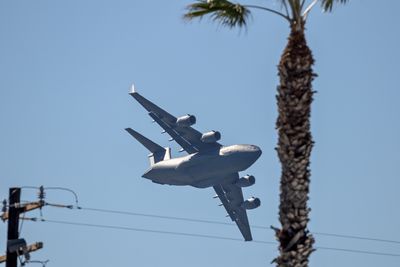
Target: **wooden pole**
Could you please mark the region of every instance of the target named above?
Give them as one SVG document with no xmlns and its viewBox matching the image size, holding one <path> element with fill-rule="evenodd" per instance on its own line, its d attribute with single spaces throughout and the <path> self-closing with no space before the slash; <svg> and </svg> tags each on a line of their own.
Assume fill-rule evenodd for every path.
<svg viewBox="0 0 400 267">
<path fill-rule="evenodd" d="M 21 190 L 20 188 L 10 188 L 9 191 L 9 211 L 8 230 L 7 241 L 18 239 L 19 235 L 19 218 L 20 210 L 19 210 Z M 6 266 L 7 267 L 17 267 L 17 264 L 18 256 L 16 252 L 9 252 L 8 248 L 7 247 Z"/>
</svg>

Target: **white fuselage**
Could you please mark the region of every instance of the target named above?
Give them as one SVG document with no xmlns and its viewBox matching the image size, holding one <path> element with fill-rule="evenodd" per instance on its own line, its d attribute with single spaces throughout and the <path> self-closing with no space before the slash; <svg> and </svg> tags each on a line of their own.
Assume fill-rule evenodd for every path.
<svg viewBox="0 0 400 267">
<path fill-rule="evenodd" d="M 174 185 L 190 185 L 195 187 L 204 188 L 219 184 L 226 179 L 231 179 L 233 173 L 237 173 L 246 169 L 252 165 L 260 156 L 262 152 L 259 147 L 252 145 L 232 145 L 205 152 L 200 152 L 177 158 L 161 161 L 151 166 L 150 170 L 143 174 L 143 177 L 151 180 L 156 183 Z"/>
</svg>

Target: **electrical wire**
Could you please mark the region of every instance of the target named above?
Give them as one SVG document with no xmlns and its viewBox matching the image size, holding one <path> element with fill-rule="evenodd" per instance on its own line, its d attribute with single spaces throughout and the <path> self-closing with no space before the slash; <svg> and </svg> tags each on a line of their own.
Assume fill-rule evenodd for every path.
<svg viewBox="0 0 400 267">
<path fill-rule="evenodd" d="M 49 220 L 41 218 L 30 218 L 31 221 L 36 221 L 70 225 L 81 226 L 110 229 L 130 231 L 153 233 L 193 237 L 214 239 L 235 241 L 239 241 L 243 242 L 243 240 L 238 238 L 225 237 L 221 236 L 210 235 L 190 233 L 179 232 L 160 230 L 138 228 L 118 226 L 76 222 L 57 220 Z M 147 217 L 194 222 L 224 225 L 235 225 L 230 223 L 215 221 L 180 217 L 166 216 L 133 212 L 94 208 L 74 206 L 74 208 L 84 210 L 118 214 L 134 216 L 142 216 Z M 323 250 L 327 250 L 362 254 L 366 254 L 383 256 L 400 257 L 400 254 L 380 252 L 364 250 L 359 250 L 343 248 L 327 247 L 320 246 L 315 249 Z M 314 234 L 324 235 L 328 236 L 346 238 L 358 239 L 394 243 L 400 243 L 398 241 L 382 239 L 363 237 L 351 235 L 344 235 L 327 233 L 315 232 Z M 253 243 L 268 244 L 276 244 L 276 242 L 257 240 L 253 240 Z M 270 229 L 269 227 L 263 226 L 252 226 L 253 228 Z M 22 231 L 22 223 L 20 229 Z M 60 204 L 55 206 L 61 206 Z"/>
<path fill-rule="evenodd" d="M 20 226 L 19 227 L 18 233 L 22 233 L 23 225 L 25 220 L 25 216 L 26 214 L 24 211 L 23 215 Z"/>
<path fill-rule="evenodd" d="M 211 224 L 218 225 L 235 226 L 235 224 L 226 222 L 215 221 L 211 220 L 197 219 L 184 217 L 180 217 L 160 215 L 144 213 L 125 211 L 105 209 L 97 208 L 86 207 L 67 205 L 61 205 L 46 203 L 50 206 L 59 207 L 65 207 L 70 209 L 74 208 L 82 210 L 93 211 L 107 213 L 118 214 L 132 216 L 136 216 L 154 218 L 171 220 L 186 221 L 191 222 Z M 379 238 L 365 237 L 366 236 L 348 235 L 331 233 L 321 232 L 311 232 L 312 234 L 317 235 L 349 239 L 353 239 L 370 241 L 381 242 L 396 244 L 400 244 L 400 241 Z M 271 228 L 266 226 L 255 225 L 251 225 L 252 228 L 258 229 L 271 230 Z"/>
<path fill-rule="evenodd" d="M 217 221 L 198 219 L 189 218 L 181 217 L 167 216 L 134 212 L 126 211 L 122 211 L 106 209 L 85 207 L 78 206 L 78 195 L 71 189 L 63 187 L 42 187 L 46 190 L 60 190 L 67 191 L 73 194 L 75 199 L 75 206 L 71 205 L 59 205 L 47 203 L 47 205 L 54 206 L 64 207 L 72 209 L 72 208 L 102 212 L 109 213 L 126 215 L 147 217 L 163 219 L 185 221 L 202 223 L 224 225 L 234 226 L 236 224 L 230 223 Z M 310 232 L 315 235 L 334 237 L 338 238 L 353 239 L 369 241 L 389 243 L 396 244 L 400 244 L 400 241 L 380 238 L 376 238 L 363 236 L 341 234 L 322 232 Z M 252 228 L 259 229 L 269 229 L 270 231 L 271 227 L 255 225 L 251 225 Z M 24 186 L 20 188 L 33 189 L 40 189 L 40 187 L 30 186 Z"/>
<path fill-rule="evenodd" d="M 85 207 L 79 207 L 79 209 L 84 210 L 116 214 L 126 215 L 133 216 L 137 216 L 162 219 L 183 221 L 203 223 L 220 225 L 224 225 L 235 226 L 235 224 L 226 222 L 214 221 L 210 220 L 196 219 L 184 217 L 180 217 L 160 215 L 134 212 L 114 210 L 97 208 Z M 339 238 L 354 239 L 381 242 L 396 244 L 400 244 L 400 241 L 378 238 L 367 237 L 354 235 L 337 234 L 333 233 L 319 232 L 311 232 L 312 234 L 317 235 L 335 237 Z M 265 226 L 251 225 L 252 228 L 259 229 L 265 229 L 269 230 L 272 228 Z"/>
<path fill-rule="evenodd" d="M 76 206 L 78 207 L 78 195 L 71 189 L 63 187 L 44 187 L 45 190 L 61 190 L 69 192 L 73 194 L 75 199 Z"/>
<path fill-rule="evenodd" d="M 319 246 L 315 249 L 326 250 L 341 251 L 346 252 L 362 254 L 376 255 L 383 256 L 400 257 L 400 254 L 388 253 L 383 252 L 379 252 L 363 250 L 347 249 L 343 248 L 339 248 L 327 247 Z"/>
<path fill-rule="evenodd" d="M 164 219 L 173 220 L 184 221 L 195 222 L 213 224 L 228 225 L 230 226 L 235 224 L 224 222 L 215 221 L 209 220 L 197 219 L 182 217 L 168 216 L 152 214 L 134 212 L 124 211 L 113 210 L 96 208 L 82 207 L 79 208 L 82 210 L 86 210 L 99 212 L 117 214 L 135 216 Z"/>
<path fill-rule="evenodd" d="M 60 190 L 69 192 L 73 194 L 75 199 L 76 206 L 78 207 L 78 194 L 77 196 L 76 192 L 69 188 L 63 187 L 44 187 L 42 186 L 43 189 L 46 190 Z M 36 186 L 21 186 L 20 189 L 33 189 L 40 190 L 41 187 Z"/>
<path fill-rule="evenodd" d="M 162 219 L 185 221 L 202 223 L 224 225 L 234 226 L 236 224 L 217 221 L 179 217 L 142 213 L 107 209 L 86 207 L 82 207 L 78 205 L 78 196 L 74 191 L 68 188 L 60 187 L 46 187 L 45 190 L 62 190 L 67 191 L 73 194 L 75 198 L 75 206 L 71 205 L 59 205 L 47 203 L 48 205 L 58 207 L 64 207 L 92 211 L 125 215 L 134 216 L 138 216 Z M 218 236 L 198 234 L 165 231 L 161 230 L 157 230 L 127 227 L 104 225 L 80 223 L 78 222 L 73 222 L 39 219 L 33 218 L 32 221 L 40 221 L 54 223 L 66 224 L 102 228 L 125 230 L 134 231 L 155 233 L 176 235 L 197 237 L 228 240 L 242 241 L 242 239 Z M 327 236 L 341 238 L 353 239 L 400 244 L 400 241 L 378 238 L 367 237 L 354 235 L 348 235 L 331 233 L 321 232 L 311 232 L 312 234 L 317 235 Z M 317 249 L 326 250 L 342 251 L 347 252 L 368 254 L 386 256 L 391 256 L 400 257 L 400 254 L 387 253 L 371 251 L 358 250 L 341 248 L 323 247 L 317 247 Z M 264 229 L 270 230 L 271 228 L 266 226 L 252 225 L 253 228 Z M 264 241 L 259 241 L 255 240 L 254 243 L 275 244 L 274 242 Z M 38 189 L 41 187 L 25 186 L 20 188 Z M 22 229 L 23 221 L 20 226 L 20 232 Z"/>
<path fill-rule="evenodd" d="M 184 236 L 204 238 L 213 239 L 226 240 L 235 241 L 239 241 L 243 242 L 243 240 L 238 238 L 225 237 L 221 236 L 209 235 L 199 234 L 180 232 L 159 230 L 138 228 L 119 226 L 98 224 L 86 223 L 68 221 L 60 220 L 53 220 L 41 219 L 37 221 L 59 224 L 82 226 L 97 228 L 110 229 L 130 231 L 143 232 L 160 234 L 164 234 L 180 236 Z M 362 254 L 377 255 L 381 256 L 400 257 L 400 254 L 380 252 L 364 250 L 359 250 L 343 248 L 327 247 L 319 246 L 314 248 L 318 250 L 326 250 L 344 252 Z M 276 244 L 276 242 L 267 241 L 259 240 L 253 240 L 252 243 L 267 244 Z"/>
<path fill-rule="evenodd" d="M 28 263 L 37 263 L 42 265 L 42 267 L 45 267 L 49 261 L 49 260 L 44 261 L 36 260 L 27 260 L 29 261 L 25 261 L 23 266 Z"/>
<path fill-rule="evenodd" d="M 227 237 L 211 235 L 199 234 L 179 232 L 160 230 L 149 229 L 139 228 L 127 227 L 121 226 L 107 225 L 87 223 L 75 222 L 59 220 L 40 219 L 36 221 L 46 222 L 58 224 L 62 224 L 71 225 L 91 227 L 98 228 L 112 229 L 121 230 L 141 232 L 174 235 L 185 236 L 196 237 L 225 240 L 238 241 L 243 241 L 243 239 Z M 256 241 L 255 243 L 275 244 L 275 242 L 261 241 Z"/>
<path fill-rule="evenodd" d="M 400 241 L 392 240 L 377 238 L 366 237 L 353 235 L 347 235 L 330 233 L 316 232 L 312 232 L 312 234 L 326 236 L 342 238 L 353 239 L 364 240 L 380 242 L 391 243 L 396 244 L 400 244 Z"/>
</svg>

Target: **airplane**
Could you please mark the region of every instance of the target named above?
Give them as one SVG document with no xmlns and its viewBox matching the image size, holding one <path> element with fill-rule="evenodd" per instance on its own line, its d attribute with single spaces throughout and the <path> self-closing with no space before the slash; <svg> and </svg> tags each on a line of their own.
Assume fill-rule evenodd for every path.
<svg viewBox="0 0 400 267">
<path fill-rule="evenodd" d="M 168 133 L 171 137 L 170 141 L 175 140 L 182 148 L 180 152 L 186 151 L 188 155 L 171 159 L 171 151 L 169 147 L 164 148 L 150 140 L 131 128 L 125 128 L 127 132 L 149 150 L 150 169 L 141 176 L 150 180 L 155 183 L 181 186 L 186 185 L 201 188 L 213 187 L 216 193 L 215 198 L 219 198 L 232 221 L 236 223 L 245 241 L 252 241 L 252 236 L 246 210 L 258 208 L 262 202 L 254 196 L 244 201 L 242 187 L 252 186 L 255 182 L 255 178 L 252 174 L 239 177 L 239 172 L 246 170 L 259 158 L 262 153 L 261 149 L 254 145 L 240 145 L 222 146 L 219 142 L 221 135 L 219 131 L 200 132 L 191 127 L 196 123 L 196 117 L 190 114 L 176 118 L 138 93 L 132 84 L 130 95 L 146 109 L 151 118 L 163 128 L 163 133 Z"/>
</svg>

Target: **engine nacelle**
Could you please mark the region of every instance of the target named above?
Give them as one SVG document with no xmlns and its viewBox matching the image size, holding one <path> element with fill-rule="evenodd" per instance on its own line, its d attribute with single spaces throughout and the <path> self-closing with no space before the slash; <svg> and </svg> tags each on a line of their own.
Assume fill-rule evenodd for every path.
<svg viewBox="0 0 400 267">
<path fill-rule="evenodd" d="M 181 127 L 189 127 L 195 124 L 196 122 L 196 117 L 193 115 L 189 115 L 190 114 L 177 118 L 176 124 Z"/>
<path fill-rule="evenodd" d="M 254 209 L 260 206 L 261 202 L 259 198 L 252 197 L 248 199 L 242 203 L 241 207 L 246 209 L 246 210 L 250 209 Z"/>
<path fill-rule="evenodd" d="M 220 132 L 216 131 L 209 131 L 211 132 L 207 132 L 202 135 L 201 140 L 204 143 L 213 143 L 219 140 L 220 140 L 221 136 Z"/>
<path fill-rule="evenodd" d="M 245 187 L 252 186 L 254 183 L 255 185 L 255 177 L 252 175 L 246 175 L 246 176 L 239 178 L 239 179 L 236 183 L 237 186 L 241 187 Z"/>
</svg>

